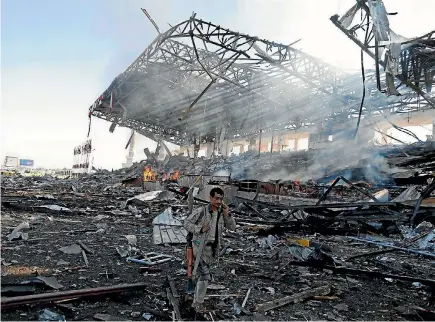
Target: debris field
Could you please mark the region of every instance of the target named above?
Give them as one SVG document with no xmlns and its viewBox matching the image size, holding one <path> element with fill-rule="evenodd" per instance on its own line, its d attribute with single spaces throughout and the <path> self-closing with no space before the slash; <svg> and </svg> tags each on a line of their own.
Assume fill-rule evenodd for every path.
<svg viewBox="0 0 435 322">
<path fill-rule="evenodd" d="M 361 49 L 361 73 L 345 72 L 299 49 L 299 40 L 285 44 L 234 31 L 196 17 L 196 13 L 163 32 L 145 9 L 141 9 L 158 33 L 152 43 L 89 105 L 87 142 L 75 148 L 73 169 L 53 170 L 54 176 L 69 173 L 76 178 L 26 177 L 5 164 L 1 179 L 1 313 L 3 321 L 304 321 L 435 320 L 435 133 L 427 134 L 425 143 L 406 127 L 431 124 L 435 132 L 433 78 L 435 74 L 435 31 L 410 39 L 392 32 L 388 18 L 398 13 L 393 7 L 387 11 L 382 1 L 358 1 L 342 15 L 330 16 L 331 23 Z M 237 224 L 235 231 L 225 230 L 217 262 L 213 266 L 205 303 L 206 314 L 192 309 L 191 256 L 187 265 L 187 233 L 183 222 L 195 207 L 207 205 L 211 188 L 219 186 L 225 193 L 224 200 Z M 92 117 L 108 121 L 110 134 L 122 126 L 132 130 L 125 149 L 130 148 L 122 169 L 109 171 L 94 168 L 91 139 Z M 133 164 L 136 133 L 157 143 L 154 153 L 145 147 L 146 160 Z M 409 145 L 390 134 L 393 129 L 417 142 Z M 178 153 L 169 149 L 167 142 L 179 147 Z M 374 60 L 375 71 L 363 55 Z"/>
<path fill-rule="evenodd" d="M 136 166 L 123 173 L 100 172 L 76 179 L 34 178 L 16 176 L 2 178 L 2 320 L 211 320 L 433 320 L 435 316 L 434 296 L 435 284 L 435 240 L 433 200 L 434 183 L 429 167 L 425 171 L 424 185 L 408 183 L 389 185 L 391 191 L 338 176 L 323 189 L 308 194 L 299 187 L 283 194 L 265 189 L 255 192 L 243 188 L 242 181 L 219 183 L 239 187 L 229 206 L 237 224 L 236 231 L 226 231 L 219 259 L 213 270 L 213 283 L 209 286 L 206 303 L 209 314 L 198 316 L 190 309 L 191 297 L 187 293 L 185 230 L 180 226 L 189 210 L 186 195 L 174 181 L 161 191 L 144 192 L 143 188 L 121 183 Z M 197 207 L 206 201 L 195 198 Z"/>
</svg>

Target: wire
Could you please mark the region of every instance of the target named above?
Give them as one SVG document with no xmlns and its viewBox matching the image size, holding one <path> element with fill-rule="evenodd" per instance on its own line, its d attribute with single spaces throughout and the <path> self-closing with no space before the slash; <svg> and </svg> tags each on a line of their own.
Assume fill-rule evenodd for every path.
<svg viewBox="0 0 435 322">
<path fill-rule="evenodd" d="M 361 69 L 363 85 L 363 93 L 360 106 L 357 124 L 353 137 L 353 139 L 355 139 L 358 132 L 361 120 L 362 113 L 366 92 L 365 77 L 364 62 L 364 58 L 363 53 L 364 55 L 363 49 L 361 49 Z M 369 16 L 370 15 L 366 14 L 367 20 L 366 28 L 365 43 L 367 43 L 368 34 L 369 26 Z"/>
<path fill-rule="evenodd" d="M 411 131 L 409 130 L 396 125 L 392 122 L 384 115 L 382 116 L 388 121 L 391 126 L 397 130 L 406 134 L 414 138 L 419 142 L 421 142 L 423 141 L 419 139 L 418 136 Z"/>
<path fill-rule="evenodd" d="M 384 134 L 379 127 L 376 121 L 374 122 L 376 127 L 375 131 L 376 131 L 381 134 L 383 141 L 384 139 L 385 144 L 389 144 L 388 143 L 386 139 Z"/>
</svg>

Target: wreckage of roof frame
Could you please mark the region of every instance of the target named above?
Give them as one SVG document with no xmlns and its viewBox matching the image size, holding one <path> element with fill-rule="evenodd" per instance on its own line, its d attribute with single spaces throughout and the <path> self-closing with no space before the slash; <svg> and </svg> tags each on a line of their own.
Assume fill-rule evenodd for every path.
<svg viewBox="0 0 435 322">
<path fill-rule="evenodd" d="M 434 32 L 406 43 L 406 48 L 401 52 L 397 75 L 392 84 L 388 74 L 374 70 L 366 70 L 365 81 L 366 92 L 364 105 L 361 106 L 362 86 L 361 73 L 349 74 L 297 49 L 292 45 L 285 45 L 232 31 L 215 24 L 201 20 L 195 15 L 161 33 L 127 69 L 117 77 L 91 107 L 89 114 L 112 123 L 111 132 L 118 126 L 127 127 L 156 141 L 163 140 L 180 145 L 187 145 L 196 142 L 206 143 L 239 138 L 251 138 L 265 132 L 287 132 L 307 127 L 330 127 L 358 118 L 360 111 L 362 115 L 374 115 L 416 112 L 434 108 L 435 99 L 431 91 L 435 71 Z M 330 17 L 333 23 L 368 54 L 377 60 L 381 66 L 385 63 L 379 59 L 379 46 L 374 55 L 372 46 L 374 31 L 370 30 L 364 42 L 357 39 L 362 23 L 352 26 L 358 10 L 368 10 L 360 6 L 354 6 L 350 13 L 353 17 L 351 23 L 342 20 L 350 15 Z M 384 89 L 392 86 L 397 89 L 397 96 L 387 96 Z M 366 12 L 363 22 L 371 20 L 370 12 Z"/>
</svg>

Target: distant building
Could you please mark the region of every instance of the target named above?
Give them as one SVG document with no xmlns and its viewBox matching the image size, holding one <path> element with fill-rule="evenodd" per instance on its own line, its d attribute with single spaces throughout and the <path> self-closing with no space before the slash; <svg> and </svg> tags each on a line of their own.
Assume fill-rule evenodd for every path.
<svg viewBox="0 0 435 322">
<path fill-rule="evenodd" d="M 7 168 L 18 168 L 19 163 L 19 159 L 18 157 L 10 156 L 6 156 L 4 162 L 3 166 Z"/>
</svg>

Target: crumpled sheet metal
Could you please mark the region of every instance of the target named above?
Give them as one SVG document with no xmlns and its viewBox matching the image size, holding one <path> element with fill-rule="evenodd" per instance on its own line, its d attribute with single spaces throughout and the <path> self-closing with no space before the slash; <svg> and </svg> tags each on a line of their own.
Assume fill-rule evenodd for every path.
<svg viewBox="0 0 435 322">
<path fill-rule="evenodd" d="M 187 232 L 183 226 L 182 222 L 173 216 L 172 209 L 168 207 L 166 210 L 157 216 L 153 220 L 153 243 L 157 245 L 158 244 L 182 244 L 186 243 Z"/>
<path fill-rule="evenodd" d="M 339 21 L 344 28 L 348 29 L 351 25 L 353 21 L 355 16 L 359 9 L 359 5 L 357 4 L 356 4 L 350 8 L 339 20 Z"/>
<path fill-rule="evenodd" d="M 29 222 L 23 222 L 13 229 L 13 231 L 8 235 L 7 236 L 8 240 L 10 241 L 18 239 L 28 240 L 28 233 L 21 231 L 24 230 L 30 229 L 30 227 Z"/>
<path fill-rule="evenodd" d="M 165 191 L 157 190 L 158 191 L 145 192 L 147 193 L 140 194 L 131 198 L 127 200 L 127 204 L 131 203 L 144 204 L 145 204 L 152 201 L 167 201 L 175 199 L 174 195 L 170 192 L 169 191 Z"/>
<path fill-rule="evenodd" d="M 427 233 L 427 235 L 423 237 L 418 239 L 414 244 L 416 244 L 420 250 L 433 250 L 435 253 L 435 228 L 433 224 L 429 222 L 423 221 L 418 226 L 413 229 L 407 226 L 400 226 L 399 228 L 404 236 L 405 240 L 408 240 L 416 237 L 422 234 Z"/>
<path fill-rule="evenodd" d="M 375 36 L 378 41 L 390 41 L 390 32 L 389 23 L 386 10 L 382 0 L 368 0 L 368 4 L 373 25 L 375 32 Z"/>
<path fill-rule="evenodd" d="M 402 202 L 412 200 L 416 200 L 420 197 L 421 193 L 418 190 L 419 186 L 410 186 L 398 196 L 391 201 L 398 202 Z"/>
</svg>

